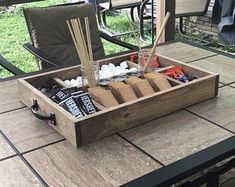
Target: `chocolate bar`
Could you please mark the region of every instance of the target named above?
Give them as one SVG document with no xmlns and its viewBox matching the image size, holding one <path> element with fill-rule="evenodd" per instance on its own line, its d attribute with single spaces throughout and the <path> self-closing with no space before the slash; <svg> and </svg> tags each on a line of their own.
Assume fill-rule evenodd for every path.
<svg viewBox="0 0 235 187">
<path fill-rule="evenodd" d="M 59 103 L 66 99 L 68 97 L 68 93 L 67 95 L 63 90 L 59 89 L 56 89 L 58 90 L 54 93 L 55 94 L 50 97 L 54 102 Z"/>
<path fill-rule="evenodd" d="M 80 95 L 74 96 L 73 96 L 79 104 L 80 108 L 81 106 L 83 110 L 87 115 L 90 114 L 95 113 L 97 111 L 95 106 L 92 101 L 88 93 L 85 93 Z"/>
<path fill-rule="evenodd" d="M 74 116 L 77 118 L 79 118 L 85 116 L 86 114 L 83 110 L 79 105 L 76 100 L 76 99 L 71 96 L 71 97 L 68 98 L 60 103 L 59 102 L 59 106 L 63 107 L 63 108 L 69 112 Z"/>
</svg>

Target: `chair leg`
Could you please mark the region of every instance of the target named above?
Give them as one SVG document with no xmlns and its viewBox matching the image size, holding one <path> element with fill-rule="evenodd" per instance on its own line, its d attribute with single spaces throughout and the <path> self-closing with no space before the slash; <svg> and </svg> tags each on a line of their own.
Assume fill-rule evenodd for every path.
<svg viewBox="0 0 235 187">
<path fill-rule="evenodd" d="M 143 40 L 145 40 L 144 31 L 144 13 L 145 5 L 143 5 L 140 7 L 139 16 L 140 21 L 139 19 L 140 25 L 140 38 Z"/>
<path fill-rule="evenodd" d="M 104 10 L 101 12 L 102 22 L 105 29 L 107 27 L 106 16 L 106 12 L 108 11 Z"/>
<path fill-rule="evenodd" d="M 140 9 L 141 5 L 139 6 L 137 6 L 137 13 L 139 19 L 140 17 Z"/>
<path fill-rule="evenodd" d="M 179 23 L 178 27 L 180 34 L 184 36 L 185 34 L 186 36 L 186 32 L 187 31 L 183 30 L 183 17 L 180 17 L 179 19 Z"/>
<path fill-rule="evenodd" d="M 130 11 L 131 21 L 134 22 L 135 22 L 134 13 L 134 11 L 135 7 L 132 7 Z"/>
<path fill-rule="evenodd" d="M 97 15 L 98 25 L 101 29 L 103 26 L 103 25 L 101 17 L 101 8 L 98 4 L 96 7 Z"/>
</svg>

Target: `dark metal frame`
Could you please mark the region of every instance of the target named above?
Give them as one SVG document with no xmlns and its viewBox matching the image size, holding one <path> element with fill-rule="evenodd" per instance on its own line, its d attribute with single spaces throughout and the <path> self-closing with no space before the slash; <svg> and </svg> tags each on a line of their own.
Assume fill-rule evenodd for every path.
<svg viewBox="0 0 235 187">
<path fill-rule="evenodd" d="M 154 9 L 156 5 L 154 5 L 154 0 L 144 0 L 140 8 L 140 35 L 142 40 L 145 40 L 144 33 L 144 23 L 143 23 L 145 19 L 151 19 L 151 32 L 153 38 L 154 34 L 153 36 L 154 30 L 154 21 L 155 13 Z M 183 28 L 184 25 L 183 22 L 184 17 L 197 16 L 202 16 L 206 14 L 207 12 L 208 6 L 209 8 L 210 1 L 208 0 L 206 6 L 206 7 L 203 12 L 195 12 L 184 14 L 175 14 L 175 18 L 179 18 L 179 22 L 178 27 L 179 32 L 182 36 L 187 37 L 186 32 Z M 144 13 L 145 8 L 147 4 L 151 4 L 151 16 L 146 16 Z M 206 41 L 202 40 L 200 41 L 204 42 L 206 46 L 209 43 Z"/>
<path fill-rule="evenodd" d="M 112 6 L 112 0 L 109 0 L 109 9 L 104 9 L 106 8 L 102 7 L 102 3 L 99 3 L 99 0 L 96 0 L 95 3 L 97 12 L 98 22 L 98 23 L 100 27 L 105 29 L 106 27 L 107 29 L 106 16 L 106 12 L 110 10 L 115 10 L 127 8 L 131 8 L 130 12 L 131 18 L 131 19 L 134 23 L 135 20 L 134 19 L 134 8 L 137 8 L 139 13 L 141 3 L 131 4 L 123 6 L 115 7 Z"/>
<path fill-rule="evenodd" d="M 51 67 L 58 67 L 56 62 L 50 57 L 37 48 L 32 45 L 34 44 L 27 43 L 22 46 L 37 58 L 42 61 L 51 65 Z M 132 50 L 138 50 L 138 47 L 136 46 L 125 42 L 112 37 L 105 33 L 101 31 L 97 30 L 99 33 L 101 38 L 102 38 L 110 42 L 126 48 Z M 61 6 L 68 6 L 76 4 L 81 4 L 85 2 L 83 0 L 82 2 L 72 3 L 65 4 L 52 6 L 52 7 Z M 33 41 L 32 38 L 29 28 L 29 24 L 28 26 L 28 31 L 30 35 L 31 41 Z M 29 23 L 26 20 L 27 24 Z"/>
<path fill-rule="evenodd" d="M 227 139 L 203 150 L 167 166 L 161 168 L 134 180 L 123 185 L 123 187 L 139 187 L 143 186 L 154 187 L 152 186 L 159 187 L 167 187 L 177 183 L 189 177 L 218 163 L 235 155 L 235 136 Z M 210 187 L 214 187 L 218 186 L 218 177 L 222 174 L 235 167 L 235 160 L 233 159 L 222 166 L 221 166 L 192 181 L 188 181 L 182 184 L 182 186 L 198 186 L 205 183 Z"/>
<path fill-rule="evenodd" d="M 0 66 L 1 66 L 13 74 L 16 75 L 24 74 L 26 72 L 24 72 L 18 68 L 13 65 L 9 62 L 1 55 L 0 56 Z M 42 0 L 0 0 L 0 6 L 9 6 L 22 3 L 26 3 L 38 1 L 44 1 Z"/>
<path fill-rule="evenodd" d="M 51 58 L 40 50 L 32 45 L 33 44 L 27 43 L 22 45 L 24 46 L 23 47 L 40 60 L 51 65 L 51 67 L 59 67 L 55 64 L 57 63 Z M 99 31 L 100 37 L 110 42 L 126 48 L 132 50 L 138 50 L 138 47 L 134 45 L 124 42 L 115 38 L 111 37 L 107 34 L 101 31 Z M 111 56 L 115 56 L 115 53 L 114 55 Z"/>
<path fill-rule="evenodd" d="M 1 66 L 10 72 L 15 75 L 19 75 L 24 73 L 26 73 L 16 67 L 10 63 L 1 55 L 0 56 L 0 66 Z"/>
</svg>

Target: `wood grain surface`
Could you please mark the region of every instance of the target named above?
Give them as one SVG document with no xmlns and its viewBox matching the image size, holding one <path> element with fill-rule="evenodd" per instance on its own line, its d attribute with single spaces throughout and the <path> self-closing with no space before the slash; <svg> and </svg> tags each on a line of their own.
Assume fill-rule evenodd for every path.
<svg viewBox="0 0 235 187">
<path fill-rule="evenodd" d="M 7 112 L 7 111 L 22 107 L 24 106 L 20 101 L 18 97 L 18 94 L 17 81 L 15 80 L 11 81 L 3 82 L 0 83 L 0 113 Z"/>
<path fill-rule="evenodd" d="M 4 139 L 0 134 L 0 159 L 2 159 L 12 155 L 15 155 L 16 154 L 10 146 Z"/>
<path fill-rule="evenodd" d="M 216 53 L 206 50 L 187 44 L 179 42 L 174 42 L 174 43 L 157 47 L 156 52 L 160 54 L 186 63 L 192 61 L 197 60 L 203 58 L 209 57 L 213 55 L 216 55 Z"/>
<path fill-rule="evenodd" d="M 118 186 L 154 170 L 160 167 L 157 163 L 130 145 L 119 137 L 116 135 L 103 140 L 78 149 L 74 148 L 68 141 L 64 141 L 27 154 L 26 153 L 25 157 L 45 180 L 50 186 L 66 186 L 70 187 L 77 186 Z"/>
<path fill-rule="evenodd" d="M 195 65 L 196 67 L 200 67 L 206 70 L 214 72 L 220 74 L 220 82 L 225 83 L 227 84 L 235 81 L 235 58 L 230 58 L 225 56 L 219 55 L 217 56 L 216 56 L 208 58 L 201 60 L 196 61 L 189 64 Z"/>
<path fill-rule="evenodd" d="M 219 142 L 227 138 L 232 136 L 233 134 L 226 131 L 188 112 L 184 111 L 180 111 L 158 119 L 124 132 L 120 133 L 126 138 L 162 162 L 167 165 L 178 160 L 197 152 L 203 149 Z"/>
<path fill-rule="evenodd" d="M 235 89 L 226 86 L 219 89 L 219 93 L 217 97 L 213 99 L 207 101 L 193 106 L 188 108 L 191 111 L 220 125 L 234 132 L 235 132 Z"/>
<path fill-rule="evenodd" d="M 14 157 L 14 158 L 2 161 L 1 163 L 0 161 L 0 176 L 1 186 L 6 187 L 14 187 L 12 186 L 19 187 L 42 187 L 37 179 L 26 166 L 19 158 L 20 157 Z"/>
<path fill-rule="evenodd" d="M 4 133 L 21 152 L 29 150 L 58 140 L 63 139 L 64 138 L 60 135 L 46 123 L 40 120 L 39 120 L 33 116 L 30 110 L 26 108 L 22 109 L 0 115 L 0 121 L 4 122 L 0 124 L 0 128 Z"/>
</svg>

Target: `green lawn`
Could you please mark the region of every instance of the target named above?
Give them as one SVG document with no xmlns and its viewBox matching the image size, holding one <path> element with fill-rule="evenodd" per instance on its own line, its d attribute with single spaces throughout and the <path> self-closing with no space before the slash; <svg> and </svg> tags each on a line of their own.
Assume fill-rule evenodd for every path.
<svg viewBox="0 0 235 187">
<path fill-rule="evenodd" d="M 23 7 L 41 7 L 64 3 L 67 0 L 49 0 L 45 2 L 32 3 L 16 8 L 14 12 L 0 13 L 0 44 L 1 42 L 0 49 L 0 54 L 4 56 L 7 60 L 22 70 L 26 72 L 30 72 L 38 70 L 35 59 L 35 58 L 21 46 L 25 43 L 30 42 L 30 41 L 27 29 L 22 10 Z M 126 31 L 130 31 L 134 29 L 138 28 L 137 25 L 131 25 L 128 17 L 126 14 L 122 14 L 122 16 L 118 16 L 118 20 L 116 16 L 108 16 L 107 22 L 109 27 L 110 28 L 116 31 L 122 32 Z M 106 54 L 110 54 L 126 50 L 121 47 L 108 43 L 110 42 L 103 41 Z M 122 40 L 127 41 L 133 44 L 137 44 L 136 39 L 140 36 L 133 36 L 127 35 L 129 36 L 124 36 L 120 37 Z M 10 76 L 10 73 L 0 67 L 0 77 Z"/>
</svg>

